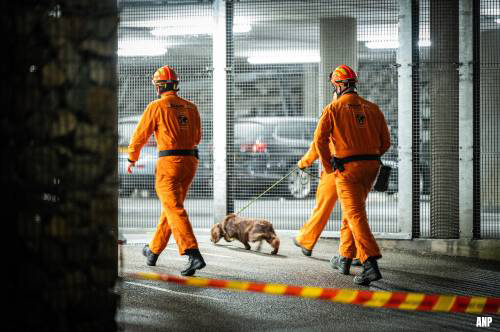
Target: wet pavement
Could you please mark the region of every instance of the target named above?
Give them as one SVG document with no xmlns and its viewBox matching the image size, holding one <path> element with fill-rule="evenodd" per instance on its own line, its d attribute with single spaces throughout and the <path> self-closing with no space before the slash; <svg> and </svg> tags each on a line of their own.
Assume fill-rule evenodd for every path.
<svg viewBox="0 0 500 332">
<path fill-rule="evenodd" d="M 493 317 L 489 330 L 500 330 L 500 315 L 478 314 L 437 313 L 368 308 L 325 301 L 216 289 L 190 287 L 167 283 L 124 278 L 116 287 L 122 298 L 117 318 L 122 331 L 338 331 L 346 329 L 353 331 L 452 331 L 476 331 L 477 317 Z M 303 286 L 417 292 L 436 294 L 471 295 L 500 297 L 500 263 L 467 258 L 418 254 L 394 250 L 383 250 L 383 258 L 378 262 L 384 278 L 367 287 L 352 284 L 353 275 L 361 270 L 353 266 L 350 276 L 341 275 L 330 269 L 329 258 L 337 253 L 338 240 L 321 239 L 315 248 L 312 257 L 304 257 L 298 248 L 293 245 L 291 234 L 277 232 L 281 240 L 280 253 L 275 256 L 269 255 L 271 248 L 264 242 L 261 252 L 244 250 L 243 245 L 236 241 L 229 243 L 222 241 L 217 246 L 210 243 L 208 231 L 197 231 L 198 240 L 207 265 L 203 270 L 197 272 L 197 276 L 209 278 L 279 283 Z M 129 244 L 122 246 L 122 273 L 137 272 L 149 272 L 179 275 L 187 260 L 185 256 L 179 256 L 175 243 L 170 244 L 160 257 L 155 267 L 148 267 L 141 253 L 143 244 L 149 240 L 150 234 L 137 234 L 127 239 Z"/>
</svg>

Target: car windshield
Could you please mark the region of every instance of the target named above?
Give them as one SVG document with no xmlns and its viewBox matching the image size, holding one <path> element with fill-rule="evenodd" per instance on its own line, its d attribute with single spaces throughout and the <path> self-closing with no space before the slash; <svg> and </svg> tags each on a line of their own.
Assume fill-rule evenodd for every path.
<svg viewBox="0 0 500 332">
<path fill-rule="evenodd" d="M 316 125 L 316 123 L 312 121 L 286 121 L 279 125 L 277 129 L 277 135 L 282 138 L 286 139 L 307 140 L 309 141 L 313 139 L 314 132 Z"/>
</svg>

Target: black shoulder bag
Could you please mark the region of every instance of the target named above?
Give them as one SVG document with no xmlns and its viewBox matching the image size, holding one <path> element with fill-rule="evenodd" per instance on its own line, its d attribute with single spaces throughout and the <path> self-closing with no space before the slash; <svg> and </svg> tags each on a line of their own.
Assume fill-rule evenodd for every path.
<svg viewBox="0 0 500 332">
<path fill-rule="evenodd" d="M 383 192 L 387 191 L 389 183 L 389 180 L 392 169 L 390 166 L 384 165 L 381 161 L 381 166 L 380 166 L 378 174 L 374 184 L 373 189 L 374 191 Z"/>
</svg>

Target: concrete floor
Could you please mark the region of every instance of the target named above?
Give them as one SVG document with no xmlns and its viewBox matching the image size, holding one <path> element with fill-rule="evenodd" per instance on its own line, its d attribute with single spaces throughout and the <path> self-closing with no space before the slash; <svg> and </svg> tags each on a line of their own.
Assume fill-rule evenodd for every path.
<svg viewBox="0 0 500 332">
<path fill-rule="evenodd" d="M 116 318 L 123 331 L 340 331 L 345 329 L 353 331 L 470 331 L 479 329 L 476 325 L 477 317 L 492 316 L 493 322 L 489 330 L 500 330 L 500 315 L 479 315 L 448 313 L 437 313 L 363 308 L 358 306 L 324 301 L 215 289 L 189 287 L 165 283 L 126 278 L 116 287 L 121 295 L 121 304 Z M 294 246 L 290 235 L 280 233 L 281 245 L 279 256 L 269 256 L 270 247 L 263 243 L 261 252 L 243 250 L 243 245 L 238 242 L 227 243 L 223 241 L 218 245 L 211 245 L 207 232 L 197 232 L 200 248 L 207 263 L 207 267 L 197 273 L 198 277 L 280 283 L 338 288 L 419 292 L 439 294 L 471 295 L 500 297 L 500 264 L 496 262 L 440 256 L 419 255 L 393 250 L 385 250 L 379 263 L 384 278 L 368 288 L 354 285 L 351 276 L 340 275 L 331 269 L 328 262 L 332 255 L 337 253 L 338 241 L 326 239 L 319 240 L 312 257 L 304 257 L 298 248 Z M 141 254 L 142 244 L 150 238 L 135 236 L 135 243 L 122 246 L 123 267 L 121 273 L 141 271 L 179 275 L 187 259 L 179 255 L 174 243 L 170 244 L 160 257 L 156 267 L 147 267 Z M 357 273 L 360 268 L 352 268 L 351 274 Z"/>
</svg>

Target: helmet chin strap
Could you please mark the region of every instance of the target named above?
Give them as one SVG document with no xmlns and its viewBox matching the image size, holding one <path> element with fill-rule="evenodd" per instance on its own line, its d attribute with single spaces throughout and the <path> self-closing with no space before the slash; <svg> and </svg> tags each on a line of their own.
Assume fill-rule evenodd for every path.
<svg viewBox="0 0 500 332">
<path fill-rule="evenodd" d="M 338 98 L 344 94 L 348 93 L 352 93 L 352 92 L 356 93 L 357 91 L 356 87 L 354 86 L 346 86 L 346 87 L 342 89 L 343 88 L 339 85 L 337 86 L 335 86 L 335 90 L 334 93 L 335 93 L 337 98 Z"/>
</svg>

